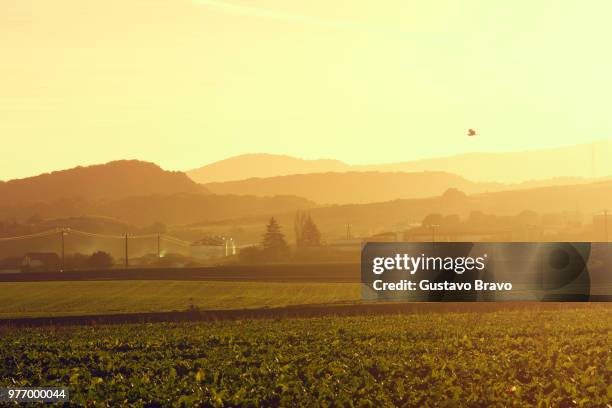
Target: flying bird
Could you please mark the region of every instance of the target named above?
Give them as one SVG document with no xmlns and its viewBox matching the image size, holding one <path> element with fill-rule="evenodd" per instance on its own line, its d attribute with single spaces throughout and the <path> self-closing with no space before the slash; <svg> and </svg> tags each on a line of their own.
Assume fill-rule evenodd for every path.
<svg viewBox="0 0 612 408">
<path fill-rule="evenodd" d="M 471 128 L 467 130 L 466 135 L 469 136 L 474 136 L 478 135 L 478 134 L 475 129 L 473 129 Z"/>
</svg>

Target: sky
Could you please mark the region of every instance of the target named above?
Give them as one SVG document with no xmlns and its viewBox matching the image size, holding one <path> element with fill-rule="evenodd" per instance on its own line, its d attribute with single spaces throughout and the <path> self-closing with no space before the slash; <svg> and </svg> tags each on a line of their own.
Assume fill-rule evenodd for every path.
<svg viewBox="0 0 612 408">
<path fill-rule="evenodd" d="M 304 158 L 334 158 L 354 164 L 396 162 L 476 151 L 513 151 L 577 144 L 612 137 L 612 53 L 608 53 L 612 27 L 608 22 L 612 3 L 603 0 L 575 1 L 407 0 L 223 0 L 0 0 L 0 181 L 49 171 L 122 159 L 140 159 L 154 162 L 169 170 L 187 170 L 239 154 L 260 152 L 286 154 Z M 468 139 L 464 132 L 472 126 L 481 134 Z"/>
</svg>

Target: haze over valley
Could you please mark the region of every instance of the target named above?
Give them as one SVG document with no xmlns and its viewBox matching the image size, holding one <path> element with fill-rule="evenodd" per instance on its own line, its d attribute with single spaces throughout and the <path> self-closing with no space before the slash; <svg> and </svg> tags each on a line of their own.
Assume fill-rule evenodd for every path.
<svg viewBox="0 0 612 408">
<path fill-rule="evenodd" d="M 347 236 L 346 226 L 351 225 L 351 236 L 363 238 L 386 232 L 396 233 L 420 226 L 427 215 L 455 216 L 465 220 L 475 213 L 511 218 L 522 213 L 553 214 L 589 225 L 592 218 L 612 207 L 612 181 L 607 177 L 584 177 L 588 171 L 575 164 L 566 166 L 567 172 L 546 179 L 549 169 L 531 169 L 531 179 L 513 183 L 507 179 L 518 178 L 516 174 L 509 176 L 500 170 L 486 172 L 493 181 L 475 181 L 447 170 L 457 168 L 467 157 L 450 157 L 444 160 L 374 166 L 349 166 L 335 160 L 311 161 L 271 155 L 248 155 L 231 158 L 190 172 L 167 171 L 152 163 L 128 160 L 71 169 L 0 183 L 0 219 L 5 225 L 3 235 L 10 235 L 10 222 L 29 223 L 31 231 L 53 226 L 89 225 L 96 232 L 123 229 L 134 231 L 160 224 L 190 239 L 203 235 L 230 235 L 243 244 L 257 243 L 266 220 L 273 216 L 278 219 L 288 237 L 292 236 L 293 219 L 297 211 L 305 211 L 315 219 L 324 237 L 330 242 Z M 489 155 L 476 153 L 476 164 L 492 166 L 496 159 L 502 168 L 508 163 L 530 159 L 551 163 L 569 157 L 583 157 L 593 145 L 571 148 Z M 200 183 L 201 180 L 246 177 L 241 180 Z M 598 172 L 607 171 L 598 160 Z M 601 144 L 601 151 L 611 145 L 607 142 Z M 467 166 L 462 173 L 469 173 L 474 170 Z M 416 171 L 399 171 L 411 168 Z"/>
</svg>

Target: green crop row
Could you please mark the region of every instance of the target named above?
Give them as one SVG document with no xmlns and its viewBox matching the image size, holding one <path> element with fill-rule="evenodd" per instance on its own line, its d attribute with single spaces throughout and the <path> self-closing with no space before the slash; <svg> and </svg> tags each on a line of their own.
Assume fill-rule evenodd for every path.
<svg viewBox="0 0 612 408">
<path fill-rule="evenodd" d="M 378 406 L 443 407 L 469 406 L 608 407 L 612 399 L 612 308 L 594 306 L 588 309 L 555 311 L 525 311 L 481 313 L 420 314 L 399 316 L 330 317 L 311 319 L 262 320 L 211 323 L 151 324 L 93 327 L 5 329 L 0 332 L 0 386 L 69 386 L 71 403 L 77 405 L 122 406 Z"/>
</svg>

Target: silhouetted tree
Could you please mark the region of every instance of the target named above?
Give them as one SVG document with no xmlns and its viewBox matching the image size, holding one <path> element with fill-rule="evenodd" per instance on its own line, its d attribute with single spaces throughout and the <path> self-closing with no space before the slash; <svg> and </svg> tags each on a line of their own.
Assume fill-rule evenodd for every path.
<svg viewBox="0 0 612 408">
<path fill-rule="evenodd" d="M 155 265 L 161 267 L 184 267 L 191 263 L 192 259 L 189 257 L 179 253 L 167 253 L 162 257 L 156 259 Z"/>
<path fill-rule="evenodd" d="M 302 238 L 303 230 L 306 218 L 306 213 L 302 212 L 302 211 L 298 210 L 294 218 L 294 230 L 297 248 L 302 246 L 302 241 L 301 243 Z"/>
<path fill-rule="evenodd" d="M 114 264 L 114 259 L 109 253 L 101 251 L 97 251 L 91 255 L 88 261 L 89 266 L 96 268 L 111 268 Z"/>
<path fill-rule="evenodd" d="M 250 247 L 242 248 L 239 253 L 240 257 L 240 261 L 244 263 L 259 263 L 264 261 L 264 253 L 262 249 L 256 246 L 252 246 Z"/>
<path fill-rule="evenodd" d="M 433 214 L 429 214 L 423 219 L 422 224 L 422 226 L 441 225 L 443 222 L 443 218 L 444 218 L 441 214 L 437 213 L 431 213 Z"/>
<path fill-rule="evenodd" d="M 454 226 L 460 224 L 461 220 L 459 215 L 455 214 L 452 214 L 445 216 L 442 221 L 442 225 L 449 226 Z"/>
<path fill-rule="evenodd" d="M 68 270 L 73 270 L 84 269 L 91 266 L 89 262 L 91 257 L 80 253 L 75 253 L 73 254 L 67 254 L 65 257 L 64 268 Z"/>
<path fill-rule="evenodd" d="M 456 188 L 449 188 L 442 194 L 442 198 L 446 200 L 461 200 L 467 198 L 467 194 L 460 190 Z"/>
<path fill-rule="evenodd" d="M 266 256 L 270 259 L 280 259 L 288 254 L 288 246 L 283 233 L 281 232 L 280 227 L 274 217 L 272 217 L 267 225 L 265 235 L 264 233 L 262 244 L 263 250 Z"/>
<path fill-rule="evenodd" d="M 8 257 L 1 260 L 0 261 L 0 269 L 19 269 L 22 265 L 23 257 L 19 256 L 11 256 L 13 257 Z"/>
<path fill-rule="evenodd" d="M 540 224 L 540 216 L 537 212 L 529 210 L 524 210 L 515 217 L 517 224 L 524 226 L 531 226 Z"/>
<path fill-rule="evenodd" d="M 485 214 L 481 211 L 475 210 L 470 212 L 469 216 L 467 221 L 471 224 L 482 222 L 485 218 Z"/>
<path fill-rule="evenodd" d="M 309 214 L 298 211 L 295 218 L 294 227 L 296 238 L 296 243 L 297 247 L 306 247 L 321 246 L 321 233 Z"/>
<path fill-rule="evenodd" d="M 301 242 L 303 247 L 312 247 L 321 245 L 321 236 L 320 232 L 318 228 L 309 215 L 307 217 L 303 227 L 302 233 L 302 237 Z"/>
</svg>

